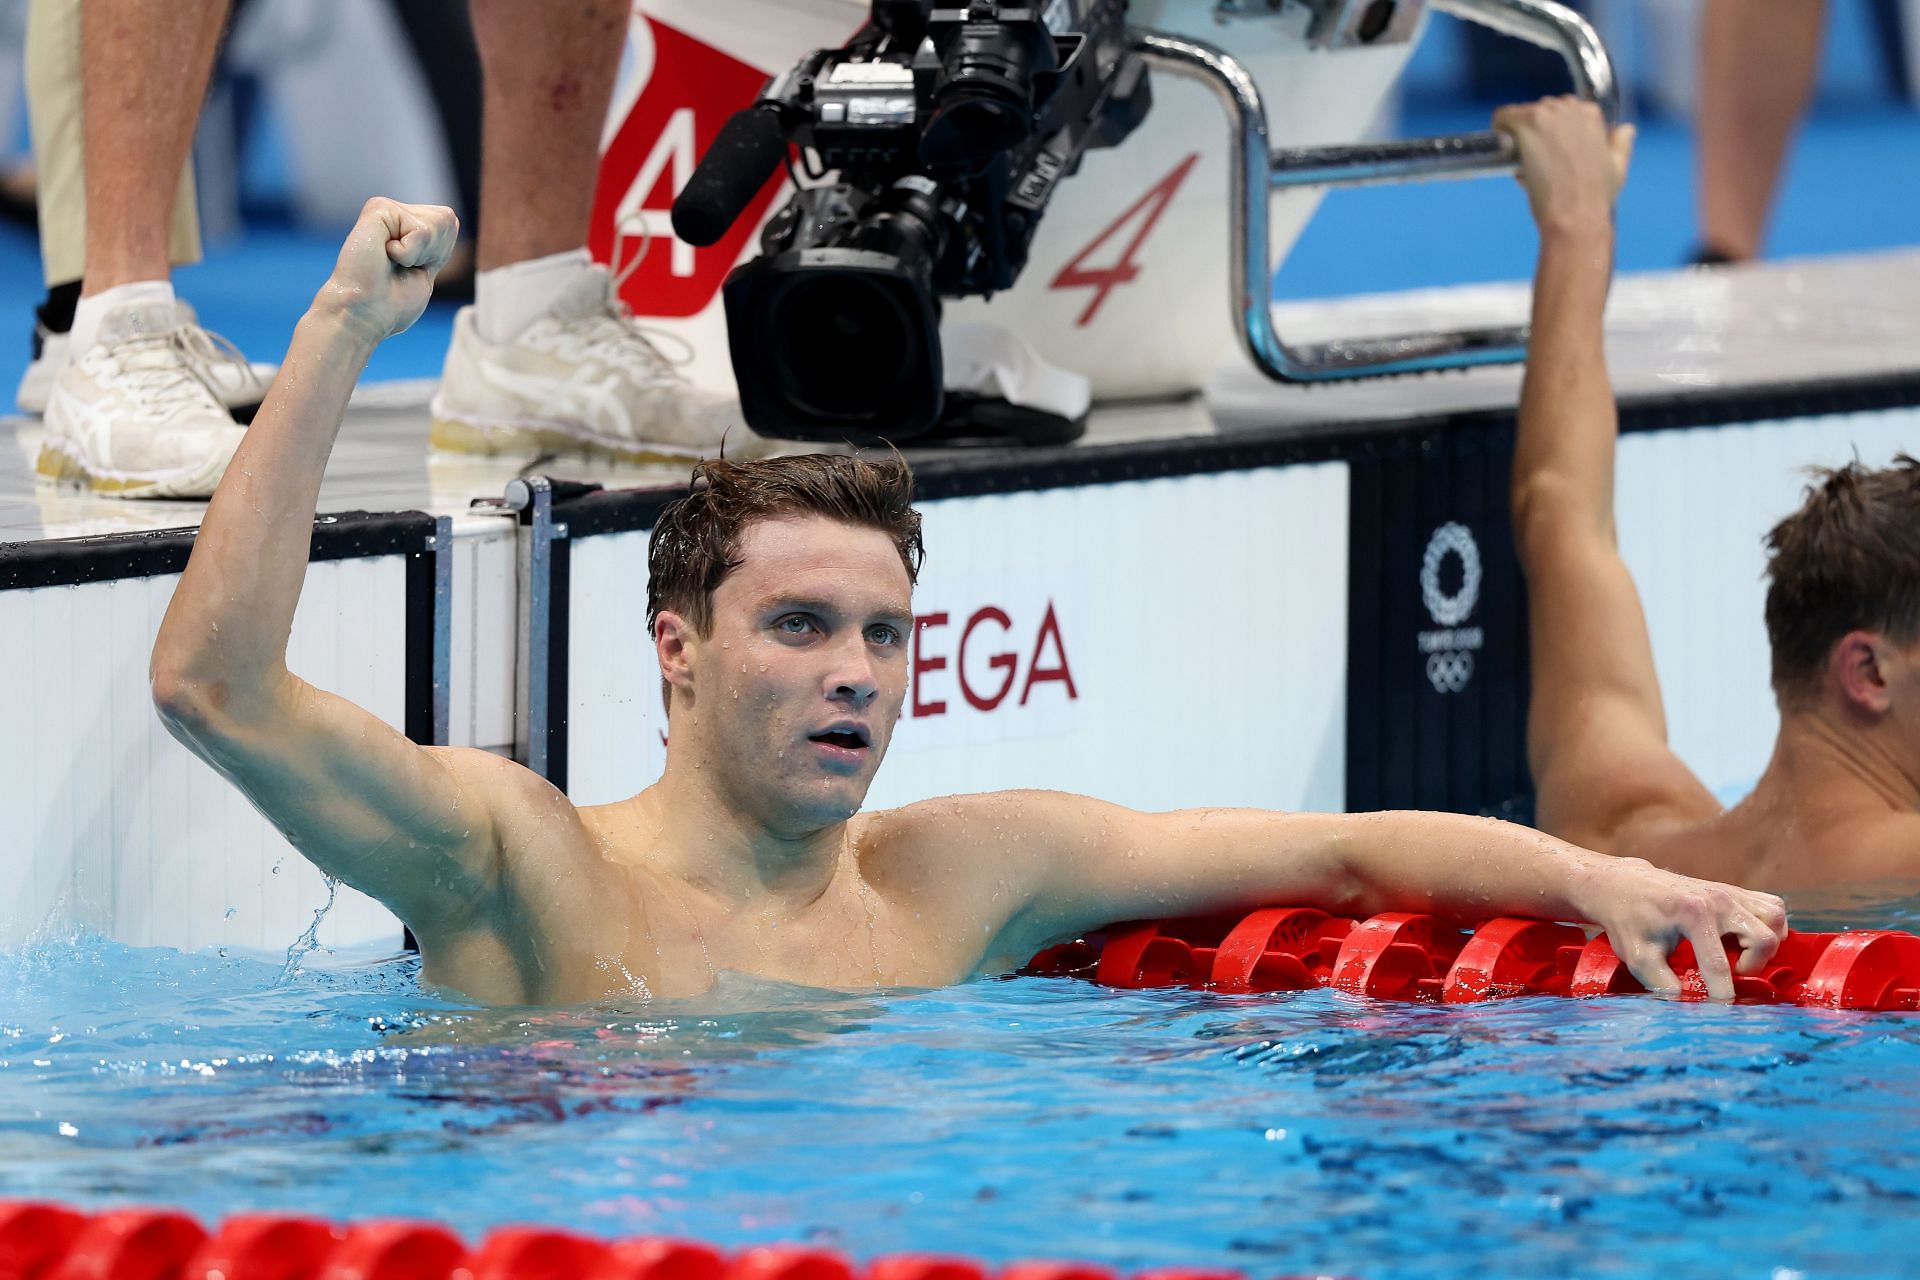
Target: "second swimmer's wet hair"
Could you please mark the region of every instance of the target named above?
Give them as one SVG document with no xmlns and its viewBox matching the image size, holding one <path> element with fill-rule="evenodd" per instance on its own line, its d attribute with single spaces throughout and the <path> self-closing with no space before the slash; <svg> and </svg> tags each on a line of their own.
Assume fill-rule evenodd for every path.
<svg viewBox="0 0 1920 1280">
<path fill-rule="evenodd" d="M 1874 470 L 1856 461 L 1834 469 L 1816 469 L 1801 508 L 1774 527 L 1767 537 L 1769 586 L 1764 614 L 1772 651 L 1772 684 L 1783 707 L 1804 703 L 1815 693 L 1833 645 L 1851 630 L 1872 630 L 1903 646 L 1920 637 L 1920 461 L 1900 453 L 1889 467 Z"/>
<path fill-rule="evenodd" d="M 920 515 L 911 505 L 913 480 L 909 465 L 899 456 L 877 461 L 837 454 L 806 454 L 747 461 L 712 460 L 696 465 L 689 494 L 667 505 L 656 522 L 649 541 L 648 623 L 650 634 L 657 615 L 664 610 L 682 615 L 703 638 L 711 633 L 713 593 L 740 562 L 740 541 L 746 527 L 756 520 L 816 516 L 881 531 L 895 543 L 910 581 L 915 581 L 924 556 Z"/>
</svg>

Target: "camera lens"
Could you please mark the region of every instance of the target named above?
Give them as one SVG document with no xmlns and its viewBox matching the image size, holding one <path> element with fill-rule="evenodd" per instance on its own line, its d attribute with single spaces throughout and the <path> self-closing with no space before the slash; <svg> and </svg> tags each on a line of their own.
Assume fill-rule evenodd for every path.
<svg viewBox="0 0 1920 1280">
<path fill-rule="evenodd" d="M 974 165 L 1018 145 L 1030 131 L 1030 113 L 1024 105 L 1008 99 L 992 87 L 965 87 L 942 95 L 922 135 L 921 158 L 932 165 Z"/>
<path fill-rule="evenodd" d="M 952 35 L 944 51 L 942 73 L 934 94 L 934 107 L 920 140 L 921 160 L 931 165 L 978 165 L 1024 141 L 1033 128 L 1035 36 L 994 22 L 968 22 Z"/>
<path fill-rule="evenodd" d="M 768 329 L 773 338 L 773 373 L 780 392 L 797 406 L 817 415 L 858 418 L 869 416 L 875 406 L 893 403 L 903 380 L 910 374 L 909 332 L 917 321 L 903 311 L 893 291 L 860 276 L 826 272 L 792 280 L 771 304 Z"/>
</svg>

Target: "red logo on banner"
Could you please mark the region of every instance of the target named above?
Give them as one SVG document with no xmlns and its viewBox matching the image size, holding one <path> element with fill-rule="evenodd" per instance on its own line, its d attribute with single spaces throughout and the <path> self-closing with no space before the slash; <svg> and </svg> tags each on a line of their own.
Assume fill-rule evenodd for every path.
<svg viewBox="0 0 1920 1280">
<path fill-rule="evenodd" d="M 933 673 L 947 671 L 968 704 L 980 712 L 995 712 L 1018 689 L 1016 706 L 1026 706 L 1037 684 L 1062 683 L 1068 701 L 1078 697 L 1055 607 L 1050 599 L 1030 642 L 1025 642 L 1023 628 L 1016 639 L 1014 617 L 998 606 L 986 605 L 973 612 L 961 627 L 956 647 L 950 635 L 935 636 L 953 625 L 953 615 L 943 611 L 916 615 L 910 661 L 913 690 L 909 713 L 912 718 L 945 715 L 949 708 L 945 698 L 934 696 L 927 677 Z M 969 663 L 969 645 L 994 648 L 983 664 L 994 673 L 976 687 L 972 679 L 981 678 L 975 663 Z"/>
<path fill-rule="evenodd" d="M 1075 323 L 1077 328 L 1089 324 L 1114 287 L 1133 282 L 1140 270 L 1135 257 L 1198 159 L 1198 153 L 1192 153 L 1124 211 L 1090 243 L 1063 267 L 1050 283 L 1052 289 L 1091 287 L 1097 291 Z M 1123 228 L 1137 221 L 1137 228 L 1112 266 L 1089 267 L 1084 264 Z"/>
<path fill-rule="evenodd" d="M 636 314 L 664 317 L 690 317 L 703 311 L 712 301 L 782 185 L 783 175 L 775 174 L 720 242 L 698 249 L 673 236 L 668 218 L 672 201 L 731 113 L 754 102 L 767 77 L 763 72 L 649 17 L 654 47 L 653 74 L 601 158 L 587 245 L 600 262 L 628 261 L 645 251 L 620 292 Z M 627 216 L 624 226 L 618 221 L 624 206 Z"/>
</svg>

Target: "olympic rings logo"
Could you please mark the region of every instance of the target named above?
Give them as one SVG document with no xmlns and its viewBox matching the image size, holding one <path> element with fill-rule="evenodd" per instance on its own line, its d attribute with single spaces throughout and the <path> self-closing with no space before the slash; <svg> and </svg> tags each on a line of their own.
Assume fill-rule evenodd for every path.
<svg viewBox="0 0 1920 1280">
<path fill-rule="evenodd" d="M 1423 603 L 1437 624 L 1443 627 L 1456 627 L 1470 616 L 1477 602 L 1483 574 L 1481 558 L 1473 533 L 1465 526 L 1456 522 L 1448 522 L 1436 528 L 1425 550 L 1420 576 Z M 1453 595 L 1445 594 L 1440 583 L 1440 570 L 1448 554 L 1457 555 L 1461 560 L 1462 578 L 1459 590 Z"/>
<path fill-rule="evenodd" d="M 1438 693 L 1460 693 L 1470 680 L 1474 670 L 1473 654 L 1463 651 L 1444 651 L 1429 655 L 1426 665 L 1428 679 Z"/>
</svg>

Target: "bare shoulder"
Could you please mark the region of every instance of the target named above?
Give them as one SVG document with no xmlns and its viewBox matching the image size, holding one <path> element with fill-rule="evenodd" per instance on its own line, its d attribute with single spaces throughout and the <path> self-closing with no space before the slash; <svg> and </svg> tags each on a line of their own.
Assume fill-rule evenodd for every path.
<svg viewBox="0 0 1920 1280">
<path fill-rule="evenodd" d="M 1845 828 L 1834 828 L 1826 841 L 1835 870 L 1852 879 L 1885 879 L 1894 880 L 1920 878 L 1920 814 L 1884 814 Z"/>
<path fill-rule="evenodd" d="M 853 835 L 861 857 L 863 874 L 877 886 L 921 887 L 936 879 L 965 882 L 979 878 L 1000 878 L 1034 863 L 1038 852 L 1068 838 L 1079 823 L 1098 822 L 1112 806 L 1071 793 L 1037 790 L 1007 790 L 940 797 L 863 815 L 854 820 Z"/>
<path fill-rule="evenodd" d="M 1650 806 L 1631 815 L 1603 841 L 1585 846 L 1617 856 L 1639 858 L 1665 870 L 1700 878 L 1742 883 L 1751 878 L 1756 859 L 1763 853 L 1751 838 L 1727 829 L 1723 813 L 1691 812 L 1666 806 Z"/>
<path fill-rule="evenodd" d="M 492 752 L 476 748 L 426 747 L 427 753 L 484 799 L 490 815 L 501 828 L 527 816 L 549 820 L 562 810 L 577 817 L 577 810 L 558 788 L 522 764 Z"/>
<path fill-rule="evenodd" d="M 1819 891 L 1883 881 L 1920 881 L 1920 814 L 1860 814 L 1835 822 L 1811 822 L 1770 812 L 1751 813 L 1738 808 L 1706 820 L 1655 817 L 1638 825 L 1612 852 L 1643 858 L 1655 865 L 1684 874 L 1778 892 Z"/>
<path fill-rule="evenodd" d="M 856 837 L 879 846 L 908 842 L 976 842 L 984 835 L 1043 838 L 1078 820 L 1097 820 L 1105 810 L 1119 811 L 1103 802 L 1070 793 L 1033 789 L 1014 789 L 939 797 L 862 815 L 855 820 Z"/>
<path fill-rule="evenodd" d="M 579 810 L 559 788 L 521 764 L 479 748 L 430 748 L 431 752 L 475 794 L 482 797 L 496 838 L 501 879 L 510 892 L 529 883 L 529 873 L 564 869 L 576 874 L 597 864 L 588 830 Z M 546 874 L 537 874 L 533 881 L 551 880 Z"/>
<path fill-rule="evenodd" d="M 911 915 L 916 930 L 934 939 L 990 938 L 988 967 L 1013 967 L 1029 956 L 1048 932 L 1029 919 L 1037 896 L 1057 862 L 1059 849 L 1076 842 L 1074 816 L 1099 803 L 1063 793 L 1038 791 L 1002 791 L 942 797 L 860 816 L 850 827 L 862 878 L 891 908 Z"/>
<path fill-rule="evenodd" d="M 949 859 L 951 851 L 966 846 L 976 837 L 984 820 L 979 795 L 959 795 L 927 799 L 891 809 L 866 812 L 854 817 L 849 828 L 864 876 L 877 886 L 904 880 L 919 880 L 931 866 Z"/>
</svg>

